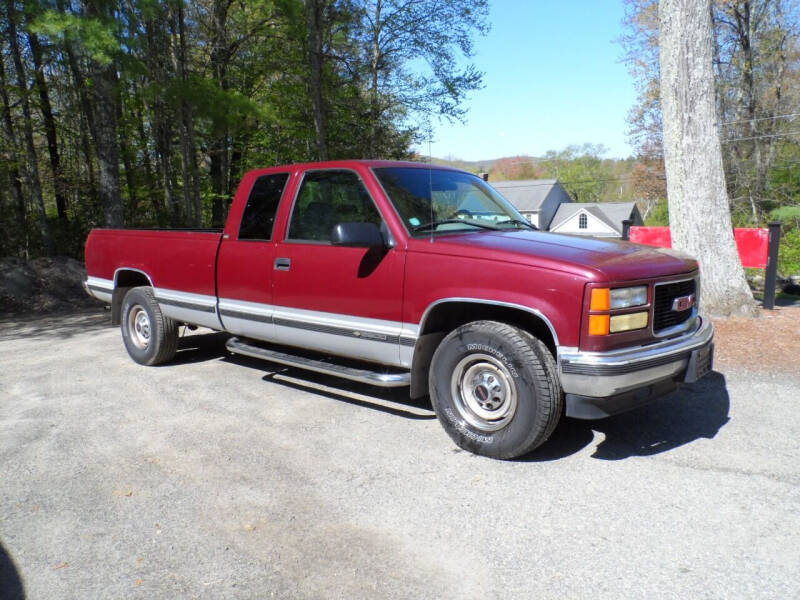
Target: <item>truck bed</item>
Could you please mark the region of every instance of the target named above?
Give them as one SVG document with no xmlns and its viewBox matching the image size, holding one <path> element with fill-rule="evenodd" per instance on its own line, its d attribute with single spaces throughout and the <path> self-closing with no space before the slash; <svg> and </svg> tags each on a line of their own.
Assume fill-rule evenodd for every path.
<svg viewBox="0 0 800 600">
<path fill-rule="evenodd" d="M 176 308 L 185 303 L 197 307 L 214 307 L 216 303 L 215 267 L 217 252 L 222 235 L 221 230 L 145 230 L 95 229 L 88 236 L 86 250 L 87 272 L 93 275 L 89 285 L 108 286 L 113 289 L 118 282 L 118 271 L 139 272 L 146 276 L 158 296 L 172 299 Z M 220 327 L 214 312 L 207 311 L 215 324 Z"/>
</svg>

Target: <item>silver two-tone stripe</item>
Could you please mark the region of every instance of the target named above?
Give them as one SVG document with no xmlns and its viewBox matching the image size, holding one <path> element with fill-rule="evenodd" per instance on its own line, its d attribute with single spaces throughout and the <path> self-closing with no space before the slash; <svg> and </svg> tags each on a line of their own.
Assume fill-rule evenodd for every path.
<svg viewBox="0 0 800 600">
<path fill-rule="evenodd" d="M 219 309 L 222 322 L 226 330 L 249 337 L 334 353 L 339 355 L 402 366 L 410 365 L 419 326 L 399 322 L 263 304 L 220 298 Z"/>
<path fill-rule="evenodd" d="M 164 315 L 175 320 L 215 329 L 221 329 L 221 324 L 217 314 L 216 305 L 217 301 L 215 296 L 190 293 L 161 288 L 154 288 L 154 293 Z"/>
<path fill-rule="evenodd" d="M 114 288 L 114 281 L 107 279 L 92 276 L 88 276 L 86 280 L 86 288 L 91 295 L 99 300 L 106 302 L 111 302 Z"/>
</svg>

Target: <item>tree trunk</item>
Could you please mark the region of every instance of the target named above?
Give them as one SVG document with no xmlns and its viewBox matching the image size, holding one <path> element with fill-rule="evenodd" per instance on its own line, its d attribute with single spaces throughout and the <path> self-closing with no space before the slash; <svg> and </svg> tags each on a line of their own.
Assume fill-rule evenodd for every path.
<svg viewBox="0 0 800 600">
<path fill-rule="evenodd" d="M 194 121 L 191 107 L 185 96 L 187 89 L 184 85 L 184 95 L 181 99 L 180 107 L 181 119 L 180 134 L 184 199 L 186 215 L 190 217 L 194 226 L 200 226 L 202 215 L 199 193 L 198 172 L 196 157 L 196 145 L 194 131 Z M 184 19 L 183 0 L 180 0 L 176 5 L 173 15 L 172 32 L 172 53 L 173 65 L 179 77 L 184 84 L 188 84 L 188 78 L 186 62 L 186 36 Z"/>
<path fill-rule="evenodd" d="M 213 196 L 212 203 L 212 227 L 223 227 L 225 210 L 224 201 L 228 198 L 229 148 L 230 143 L 228 125 L 223 122 L 211 139 L 209 145 L 209 172 L 211 180 Z M 230 4 L 229 0 L 215 0 L 213 10 L 213 24 L 212 47 L 210 59 L 213 75 L 220 88 L 225 91 L 229 90 L 228 67 L 230 56 L 228 44 L 227 21 Z"/>
<path fill-rule="evenodd" d="M 118 133 L 117 112 L 115 104 L 115 88 L 117 77 L 115 63 L 111 61 L 104 65 L 95 60 L 89 60 L 94 104 L 94 138 L 99 168 L 99 193 L 103 207 L 105 227 L 121 228 L 124 223 L 119 164 L 120 160 Z M 97 2 L 87 2 L 87 16 L 109 22 L 113 19 L 113 15 L 108 14 L 111 10 L 110 6 Z"/>
<path fill-rule="evenodd" d="M 70 71 L 74 82 L 75 92 L 81 108 L 82 116 L 80 120 L 81 146 L 84 156 L 89 184 L 93 196 L 97 186 L 93 163 L 94 159 L 91 147 L 90 138 L 95 138 L 94 119 L 94 111 L 86 87 L 84 78 L 70 40 L 65 38 L 63 45 Z M 56 5 L 61 13 L 65 13 L 66 9 L 64 0 L 57 0 Z M 86 129 L 90 130 L 87 136 Z"/>
<path fill-rule="evenodd" d="M 16 222 L 19 229 L 19 239 L 24 242 L 18 246 L 24 249 L 24 256 L 28 259 L 28 246 L 25 204 L 19 167 L 16 160 L 11 160 L 9 170 L 12 186 Z M 2 97 L 3 123 L 8 145 L 7 151 L 15 155 L 18 151 L 18 145 L 11 115 L 11 108 L 7 90 L 7 84 L 5 71 L 4 58 L 0 52 L 0 96 Z"/>
<path fill-rule="evenodd" d="M 305 6 L 307 23 L 309 53 L 310 83 L 314 124 L 316 137 L 317 155 L 317 160 L 328 160 L 327 129 L 327 121 L 322 88 L 323 62 L 323 37 L 324 15 L 327 0 L 306 0 Z"/>
<path fill-rule="evenodd" d="M 370 136 L 368 149 L 369 153 L 369 158 L 378 158 L 377 153 L 377 144 L 379 120 L 380 116 L 379 97 L 379 75 L 381 55 L 380 41 L 381 25 L 381 15 L 382 5 L 381 0 L 377 0 L 375 4 L 374 13 L 372 23 L 373 30 L 372 33 L 371 52 L 370 71 L 371 76 L 370 91 Z"/>
<path fill-rule="evenodd" d="M 202 208 L 199 189 L 199 177 L 197 161 L 197 149 L 194 126 L 194 118 L 192 109 L 185 97 L 182 103 L 183 119 L 183 124 L 186 132 L 191 182 L 191 197 L 194 209 L 194 224 L 198 227 L 202 225 Z M 183 0 L 178 3 L 178 27 L 180 58 L 180 76 L 184 81 L 188 81 L 187 64 L 187 58 L 185 21 Z"/>
<path fill-rule="evenodd" d="M 55 122 L 52 110 L 47 82 L 44 75 L 41 45 L 36 34 L 29 32 L 27 35 L 35 69 L 35 77 L 40 99 L 40 107 L 43 118 L 51 167 L 54 179 L 54 192 L 58 216 L 61 221 L 66 223 L 68 219 L 67 214 L 67 201 L 66 196 L 67 184 L 62 173 Z"/>
<path fill-rule="evenodd" d="M 119 152 L 123 167 L 126 185 L 128 192 L 128 216 L 133 217 L 136 213 L 139 201 L 136 186 L 135 168 L 134 164 L 135 160 L 135 155 L 133 150 L 128 142 L 128 133 L 125 129 L 124 110 L 124 100 L 120 89 L 118 76 L 115 67 L 114 74 L 114 91 L 115 107 L 118 129 L 118 136 Z M 130 219 L 124 218 L 126 223 Z"/>
<path fill-rule="evenodd" d="M 169 223 L 173 226 L 177 226 L 180 219 L 180 208 L 174 193 L 174 187 L 172 183 L 171 166 L 171 129 L 169 124 L 163 118 L 159 117 L 159 103 L 156 101 L 156 116 L 154 126 L 155 130 L 157 159 L 159 164 L 159 169 L 160 175 L 163 180 L 164 195 Z M 154 203 L 154 207 L 158 210 L 158 204 Z"/>
<path fill-rule="evenodd" d="M 29 184 L 31 195 L 39 210 L 41 235 L 45 254 L 49 256 L 53 254 L 54 249 L 47 219 L 38 166 L 38 159 L 34 145 L 32 117 L 28 100 L 28 88 L 17 36 L 15 7 L 13 0 L 7 0 L 8 34 L 12 57 L 16 72 L 24 120 L 23 129 L 28 165 Z"/>
<path fill-rule="evenodd" d="M 121 228 L 124 224 L 120 180 L 118 134 L 116 111 L 114 103 L 114 85 L 116 74 L 113 62 L 106 65 L 94 64 L 93 73 L 93 83 L 95 111 L 95 143 L 98 159 L 100 175 L 99 180 L 99 190 L 104 212 L 104 223 L 106 227 Z"/>
<path fill-rule="evenodd" d="M 711 36 L 711 0 L 661 0 L 659 4 L 661 89 L 661 99 L 663 114 L 663 135 L 669 209 L 673 246 L 696 257 L 701 265 L 702 279 L 702 307 L 706 313 L 723 316 L 756 314 L 753 297 L 745 279 L 733 236 L 715 107 Z"/>
</svg>

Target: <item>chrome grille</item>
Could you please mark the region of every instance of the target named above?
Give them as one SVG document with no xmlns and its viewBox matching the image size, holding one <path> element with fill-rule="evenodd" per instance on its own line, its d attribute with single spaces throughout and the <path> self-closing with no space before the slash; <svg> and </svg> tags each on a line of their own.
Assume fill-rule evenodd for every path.
<svg viewBox="0 0 800 600">
<path fill-rule="evenodd" d="M 690 319 L 694 311 L 694 306 L 682 311 L 673 311 L 672 307 L 674 299 L 696 293 L 696 280 L 687 280 L 660 284 L 656 284 L 654 292 L 654 306 L 653 329 L 655 333 L 681 324 Z"/>
</svg>

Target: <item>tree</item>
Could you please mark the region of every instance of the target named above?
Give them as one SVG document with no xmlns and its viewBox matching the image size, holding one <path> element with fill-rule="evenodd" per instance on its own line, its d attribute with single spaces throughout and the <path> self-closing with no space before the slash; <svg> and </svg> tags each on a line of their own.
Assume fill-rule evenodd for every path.
<svg viewBox="0 0 800 600">
<path fill-rule="evenodd" d="M 711 0 L 661 0 L 659 4 L 659 35 L 661 82 L 661 102 L 663 113 L 663 141 L 673 247 L 696 256 L 701 265 L 703 307 L 711 314 L 726 316 L 735 314 L 753 315 L 755 309 L 752 295 L 745 279 L 733 236 L 716 114 L 712 55 Z"/>
<path fill-rule="evenodd" d="M 28 252 L 25 202 L 19 166 L 15 156 L 18 152 L 18 147 L 15 130 L 11 113 L 11 103 L 8 95 L 4 59 L 0 52 L 0 96 L 2 100 L 3 122 L 5 138 L 3 163 L 7 169 L 7 175 L 11 183 L 12 194 L 14 201 L 14 208 L 16 231 L 12 228 L 6 228 L 12 243 L 27 256 Z"/>
<path fill-rule="evenodd" d="M 43 51 L 37 35 L 29 31 L 27 35 L 35 72 L 35 79 L 39 94 L 39 103 L 45 128 L 48 150 L 54 183 L 54 193 L 58 216 L 63 223 L 67 221 L 66 183 L 61 170 L 61 164 L 55 121 L 50 100 L 49 89 L 44 72 Z"/>
<path fill-rule="evenodd" d="M 25 141 L 27 160 L 28 181 L 31 194 L 39 210 L 40 230 L 44 247 L 46 254 L 52 254 L 54 249 L 47 218 L 38 166 L 38 158 L 34 144 L 32 115 L 28 98 L 29 91 L 18 38 L 16 19 L 18 18 L 13 0 L 7 0 L 8 37 L 17 78 L 17 82 L 23 114 L 23 134 Z"/>
<path fill-rule="evenodd" d="M 357 16 L 358 58 L 366 74 L 369 104 L 368 152 L 373 158 L 382 154 L 379 142 L 396 119 L 414 115 L 426 121 L 431 115 L 447 119 L 462 119 L 465 113 L 462 105 L 466 94 L 482 87 L 482 74 L 471 63 L 462 68 L 458 64 L 459 55 L 469 59 L 473 54 L 472 39 L 474 34 L 485 34 L 487 30 L 488 0 L 352 0 L 352 13 Z"/>
<path fill-rule="evenodd" d="M 0 243 L 3 252 L 34 256 L 46 253 L 44 228 L 52 228 L 58 252 L 81 257 L 87 230 L 98 225 L 119 226 L 122 222 L 139 227 L 221 225 L 233 190 L 246 169 L 318 158 L 407 157 L 415 131 L 408 115 L 420 107 L 402 86 L 412 81 L 400 75 L 414 73 L 413 82 L 431 81 L 433 86 L 416 100 L 430 102 L 438 89 L 446 112 L 457 113 L 464 90 L 457 77 L 469 71 L 448 62 L 469 46 L 470 8 L 486 5 L 480 0 L 381 2 L 381 36 L 403 33 L 410 45 L 395 49 L 389 37 L 378 37 L 387 58 L 373 65 L 367 59 L 362 0 L 25 0 L 0 1 L 0 126 L 0 228 L 8 233 Z M 426 43 L 448 45 L 436 61 L 436 48 L 413 49 L 414 36 L 430 36 Z M 437 67 L 439 75 L 416 76 L 415 56 Z M 317 19 L 309 22 L 306 7 L 316 7 Z M 376 87 L 370 84 L 373 66 L 379 74 Z M 434 23 L 413 23 L 414 18 L 430 17 Z"/>
<path fill-rule="evenodd" d="M 584 144 L 582 145 L 571 145 L 560 151 L 548 151 L 544 156 L 538 166 L 543 177 L 558 179 L 573 198 L 579 202 L 595 202 L 611 200 L 616 195 L 614 192 L 618 179 L 612 171 L 610 163 L 601 158 L 608 151 L 603 145 Z"/>
<path fill-rule="evenodd" d="M 529 156 L 516 156 L 512 157 L 503 157 L 493 162 L 489 175 L 491 181 L 518 180 L 533 179 L 540 178 L 540 174 L 534 165 L 536 159 Z"/>
<path fill-rule="evenodd" d="M 735 215 L 749 212 L 749 221 L 757 224 L 764 213 L 774 206 L 768 185 L 768 172 L 775 163 L 776 152 L 790 123 L 781 117 L 797 110 L 797 91 L 791 89 L 790 78 L 798 69 L 798 52 L 796 40 L 800 34 L 800 17 L 797 6 L 786 0 L 716 1 L 713 13 L 715 36 L 718 114 L 724 126 L 723 131 L 727 141 L 723 149 L 723 156 L 728 168 L 729 190 Z"/>
<path fill-rule="evenodd" d="M 328 149 L 327 113 L 324 101 L 323 84 L 324 56 L 324 34 L 326 27 L 326 10 L 330 3 L 326 0 L 305 0 L 305 8 L 307 24 L 309 67 L 310 74 L 309 83 L 313 109 L 313 116 L 316 138 L 316 159 L 321 160 L 327 160 L 329 156 Z"/>
<path fill-rule="evenodd" d="M 118 228 L 123 226 L 124 221 L 122 203 L 119 165 L 120 161 L 120 152 L 118 139 L 117 114 L 114 89 L 117 82 L 116 68 L 112 57 L 100 54 L 88 56 L 89 70 L 92 79 L 94 122 L 94 139 L 99 166 L 99 191 L 104 213 L 104 223 L 106 227 Z M 113 21 L 115 11 L 112 2 L 104 0 L 92 0 L 87 3 L 86 13 L 89 17 L 110 28 Z"/>
<path fill-rule="evenodd" d="M 792 143 L 796 126 L 790 117 L 800 109 L 800 49 L 797 41 L 800 37 L 800 4 L 795 0 L 714 0 L 711 4 L 713 53 L 718 122 L 723 143 L 722 149 L 728 193 L 735 223 L 761 224 L 770 210 L 780 203 L 770 185 L 772 168 L 780 168 L 781 146 Z M 630 137 L 640 159 L 651 163 L 662 160 L 661 121 L 658 51 L 658 0 L 625 0 L 624 35 L 619 40 L 624 50 L 624 59 L 636 84 L 638 94 L 636 103 L 629 114 Z"/>
</svg>

